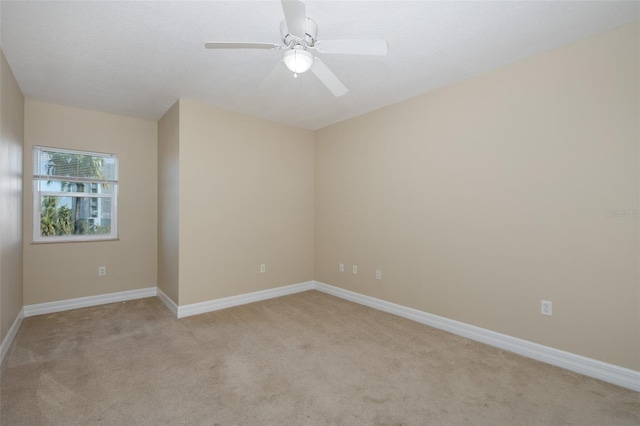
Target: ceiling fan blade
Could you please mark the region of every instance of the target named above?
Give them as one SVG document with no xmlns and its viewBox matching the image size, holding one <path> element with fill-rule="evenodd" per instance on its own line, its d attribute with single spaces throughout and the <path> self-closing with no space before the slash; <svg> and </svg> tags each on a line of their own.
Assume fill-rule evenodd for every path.
<svg viewBox="0 0 640 426">
<path fill-rule="evenodd" d="M 310 69 L 327 88 L 332 92 L 334 96 L 338 97 L 342 96 L 348 92 L 348 90 L 344 85 L 337 77 L 320 59 L 316 57 Z"/>
<path fill-rule="evenodd" d="M 344 40 L 322 40 L 315 43 L 316 50 L 321 53 L 336 54 L 370 55 L 374 55 L 383 56 L 387 54 L 388 50 L 388 45 L 386 40 L 374 40 L 342 39 Z"/>
<path fill-rule="evenodd" d="M 283 0 L 281 1 L 288 31 L 291 35 L 300 39 L 305 39 L 307 17 L 306 16 L 306 6 L 302 1 L 296 0 Z"/>
<path fill-rule="evenodd" d="M 211 42 L 203 44 L 206 49 L 278 49 L 281 47 L 279 45 L 270 43 L 246 42 Z"/>
<path fill-rule="evenodd" d="M 286 67 L 281 59 L 269 74 L 261 83 L 258 87 L 257 91 L 263 92 L 267 89 L 273 87 L 275 82 L 279 76 L 283 73 Z"/>
</svg>

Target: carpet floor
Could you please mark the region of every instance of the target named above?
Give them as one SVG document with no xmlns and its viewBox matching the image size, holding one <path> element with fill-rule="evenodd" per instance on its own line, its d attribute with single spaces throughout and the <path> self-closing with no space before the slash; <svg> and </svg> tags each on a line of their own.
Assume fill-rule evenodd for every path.
<svg viewBox="0 0 640 426">
<path fill-rule="evenodd" d="M 156 297 L 26 318 L 0 369 L 0 424 L 5 425 L 430 425 L 640 425 L 640 394 L 356 304 L 315 291 L 301 293 L 177 320 Z"/>
</svg>

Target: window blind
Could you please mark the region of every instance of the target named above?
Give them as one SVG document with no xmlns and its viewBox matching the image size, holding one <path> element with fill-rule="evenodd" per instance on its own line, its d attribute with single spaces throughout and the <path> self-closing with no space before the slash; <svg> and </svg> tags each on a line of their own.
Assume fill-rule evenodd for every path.
<svg viewBox="0 0 640 426">
<path fill-rule="evenodd" d="M 117 156 L 113 154 L 92 153 L 41 147 L 34 147 L 34 179 L 43 180 L 55 180 L 88 182 L 105 183 L 117 183 L 118 177 Z"/>
</svg>

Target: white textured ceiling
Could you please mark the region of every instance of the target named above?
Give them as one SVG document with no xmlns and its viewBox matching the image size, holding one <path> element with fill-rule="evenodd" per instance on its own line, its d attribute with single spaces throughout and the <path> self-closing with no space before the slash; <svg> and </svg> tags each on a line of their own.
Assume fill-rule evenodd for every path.
<svg viewBox="0 0 640 426">
<path fill-rule="evenodd" d="M 316 129 L 370 111 L 568 43 L 640 19 L 638 1 L 574 2 L 555 1 L 537 2 L 505 1 L 501 2 L 363 1 L 306 1 L 307 15 L 318 23 L 318 39 L 357 38 L 380 38 L 388 40 L 389 54 L 384 57 L 317 54 L 351 91 L 337 99 L 310 72 L 295 78 L 283 71 L 265 88 L 257 89 L 281 58 L 282 50 L 205 50 L 203 44 L 210 41 L 252 41 L 280 43 L 279 24 L 284 19 L 280 1 L 80 1 L 2 1 L 0 43 L 25 97 L 66 105 L 156 120 L 179 98 L 188 98 L 223 108 L 303 128 Z"/>
</svg>

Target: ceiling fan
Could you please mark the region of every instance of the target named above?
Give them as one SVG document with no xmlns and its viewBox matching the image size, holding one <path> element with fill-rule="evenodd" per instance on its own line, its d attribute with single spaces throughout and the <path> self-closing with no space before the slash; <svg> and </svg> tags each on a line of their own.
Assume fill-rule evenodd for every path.
<svg viewBox="0 0 640 426">
<path fill-rule="evenodd" d="M 387 54 L 387 40 L 363 40 L 353 39 L 331 40 L 317 40 L 317 23 L 306 16 L 306 6 L 301 0 L 281 0 L 285 19 L 280 23 L 280 31 L 283 45 L 255 42 L 210 42 L 203 45 L 208 49 L 261 49 L 284 50 L 282 61 L 295 77 L 309 70 L 337 97 L 344 95 L 349 91 L 332 71 L 317 57 L 312 52 L 331 54 L 378 55 L 383 56 Z"/>
</svg>

